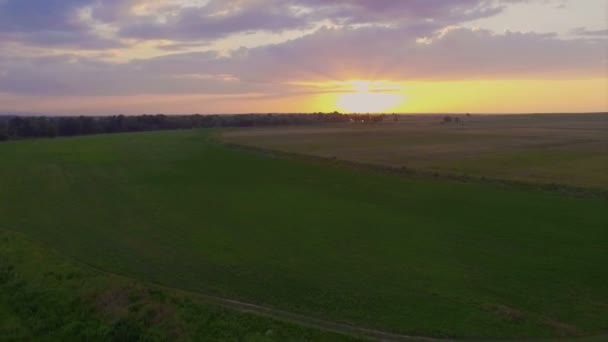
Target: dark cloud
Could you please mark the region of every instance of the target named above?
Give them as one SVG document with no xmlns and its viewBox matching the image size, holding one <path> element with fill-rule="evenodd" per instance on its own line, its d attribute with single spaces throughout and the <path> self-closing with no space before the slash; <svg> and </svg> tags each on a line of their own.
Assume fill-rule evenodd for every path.
<svg viewBox="0 0 608 342">
<path fill-rule="evenodd" d="M 75 18 L 77 9 L 92 2 L 92 0 L 5 0 L 0 2 L 0 31 L 5 32 L 21 32 L 60 31 L 78 30 L 83 29 L 81 25 Z"/>
<path fill-rule="evenodd" d="M 122 46 L 119 41 L 100 37 L 92 31 L 91 27 L 80 19 L 79 13 L 84 7 L 94 5 L 98 0 L 0 0 L 0 39 L 9 42 L 16 42 L 44 47 L 65 47 L 77 49 L 99 49 L 114 48 Z"/>
</svg>

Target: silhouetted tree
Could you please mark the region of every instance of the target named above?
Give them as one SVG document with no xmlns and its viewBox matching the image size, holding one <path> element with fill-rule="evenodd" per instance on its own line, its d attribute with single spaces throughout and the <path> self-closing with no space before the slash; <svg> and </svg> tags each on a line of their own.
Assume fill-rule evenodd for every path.
<svg viewBox="0 0 608 342">
<path fill-rule="evenodd" d="M 8 121 L 6 120 L 0 119 L 0 141 L 8 140 L 9 139 L 8 128 Z"/>
<path fill-rule="evenodd" d="M 359 114 L 342 114 L 337 112 L 326 114 L 321 113 L 309 114 L 258 114 L 236 115 L 205 115 L 171 116 L 160 114 L 151 115 L 127 116 L 122 115 L 102 117 L 79 116 L 75 117 L 13 117 L 9 119 L 0 119 L 3 124 L 0 128 L 0 134 L 3 140 L 36 137 L 71 136 L 104 133 L 112 133 L 142 131 L 222 127 L 278 126 L 279 125 L 306 125 L 330 123 L 375 123 L 382 122 L 384 115 Z"/>
</svg>

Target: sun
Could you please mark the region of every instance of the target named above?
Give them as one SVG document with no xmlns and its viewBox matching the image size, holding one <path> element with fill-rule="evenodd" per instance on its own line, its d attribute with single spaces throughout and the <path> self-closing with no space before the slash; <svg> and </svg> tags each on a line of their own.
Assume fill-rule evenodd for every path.
<svg viewBox="0 0 608 342">
<path fill-rule="evenodd" d="M 402 102 L 403 99 L 401 95 L 397 94 L 376 92 L 357 92 L 355 93 L 343 94 L 339 96 L 336 103 L 339 108 L 347 112 L 360 113 L 376 113 L 385 112 L 395 107 Z"/>
<path fill-rule="evenodd" d="M 403 95 L 395 92 L 395 89 L 388 89 L 384 87 L 382 82 L 377 82 L 356 80 L 348 82 L 353 90 L 352 92 L 339 95 L 335 103 L 341 110 L 354 113 L 375 113 L 386 112 L 396 107 L 404 101 Z"/>
</svg>

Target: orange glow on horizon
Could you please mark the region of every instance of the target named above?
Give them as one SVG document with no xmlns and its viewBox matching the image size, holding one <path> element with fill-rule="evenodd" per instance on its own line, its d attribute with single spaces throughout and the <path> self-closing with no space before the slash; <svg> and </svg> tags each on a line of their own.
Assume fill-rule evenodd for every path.
<svg viewBox="0 0 608 342">
<path fill-rule="evenodd" d="M 483 113 L 586 112 L 608 112 L 608 79 L 597 79 L 557 80 L 483 80 L 461 81 L 440 81 L 384 82 L 364 81 L 332 82 L 318 87 L 328 92 L 318 95 L 308 107 L 313 107 L 313 111 L 332 111 L 384 113 L 441 113 L 460 112 Z M 346 90 L 345 84 L 351 84 Z"/>
<path fill-rule="evenodd" d="M 63 114 L 131 114 L 154 113 L 176 114 L 195 113 L 276 113 L 331 112 L 336 111 L 406 113 L 452 113 L 459 112 L 482 113 L 585 112 L 608 112 L 608 79 L 558 80 L 484 80 L 462 81 L 412 81 L 408 82 L 372 81 L 352 81 L 324 83 L 297 83 L 305 89 L 312 90 L 312 94 L 304 92 L 299 94 L 282 96 L 267 96 L 258 93 L 222 95 L 180 94 L 148 94 L 125 96 L 74 96 L 52 97 L 0 94 L 0 102 L 15 111 L 32 112 L 47 112 Z"/>
</svg>

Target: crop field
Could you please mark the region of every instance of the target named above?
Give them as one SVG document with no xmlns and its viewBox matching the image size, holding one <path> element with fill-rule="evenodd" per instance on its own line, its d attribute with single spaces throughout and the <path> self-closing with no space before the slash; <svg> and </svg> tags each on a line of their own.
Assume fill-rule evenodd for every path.
<svg viewBox="0 0 608 342">
<path fill-rule="evenodd" d="M 317 127 L 236 129 L 223 133 L 222 137 L 225 141 L 264 148 L 399 168 L 403 167 L 432 172 L 504 179 L 551 184 L 565 184 L 579 187 L 608 189 L 608 114 L 545 115 L 465 116 L 460 114 L 461 123 L 442 124 L 443 116 L 413 115 L 400 116 L 395 123 L 392 117 L 377 125 L 341 125 Z"/>
<path fill-rule="evenodd" d="M 242 301 L 324 320 L 407 335 L 468 338 L 499 338 L 592 336 L 608 332 L 608 202 L 601 198 L 581 198 L 489 184 L 400 175 L 355 168 L 327 161 L 290 158 L 228 146 L 216 141 L 217 131 L 193 130 L 18 141 L 0 143 L 0 228 L 26 237 L 65 257 L 111 273 L 190 292 Z M 474 162 L 475 158 L 486 158 L 484 144 L 468 142 L 471 135 L 504 149 L 505 166 L 521 144 L 555 142 L 556 156 L 534 164 L 530 175 L 547 171 L 547 181 L 572 180 L 574 185 L 606 187 L 602 130 L 544 132 L 540 127 L 509 140 L 506 136 L 516 128 L 482 129 L 482 118 L 478 124 L 435 127 L 433 122 L 409 129 L 400 123 L 358 128 L 344 127 L 291 129 L 287 140 L 281 129 L 230 131 L 230 141 L 254 141 L 256 145 L 344 158 L 361 154 L 363 162 L 397 160 L 417 150 L 420 165 L 452 165 L 467 147 L 479 147 L 468 162 L 453 166 L 458 172 L 475 166 L 492 176 L 505 175 L 527 179 L 521 168 L 498 168 L 491 162 Z M 439 130 L 447 134 L 437 146 L 423 133 Z M 267 323 L 254 321 L 249 316 L 237 316 L 256 332 Z M 372 149 L 384 150 L 392 140 L 402 142 L 398 150 L 378 155 Z M 567 162 L 562 154 L 572 148 L 580 163 Z M 0 302 L 0 317 L 10 317 L 11 307 Z M 300 339 L 320 339 L 324 337 L 307 330 Z M 300 336 L 297 327 L 286 326 L 285 335 Z M 371 146 L 367 154 L 347 146 Z M 560 147 L 559 139 L 581 142 Z M 345 133 L 328 135 L 326 130 Z M 404 157 L 408 166 L 416 163 Z M 559 170 L 560 162 L 570 166 Z"/>
<path fill-rule="evenodd" d="M 142 283 L 134 280 L 102 272 L 64 257 L 31 241 L 22 235 L 0 230 L 0 341 L 42 340 L 49 341 L 129 341 L 208 340 L 282 341 L 298 337 L 304 340 L 337 341 L 355 340 L 336 334 L 328 333 L 266 318 L 225 309 L 209 304 L 192 294 Z"/>
</svg>

